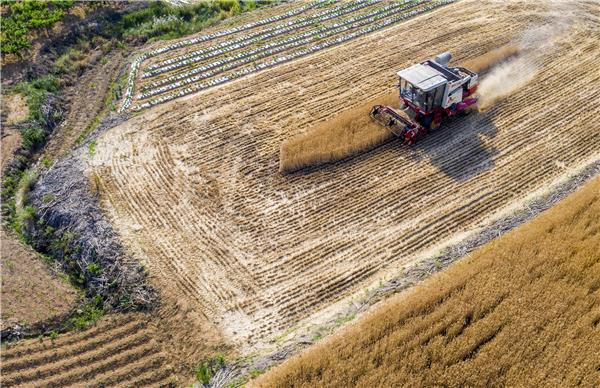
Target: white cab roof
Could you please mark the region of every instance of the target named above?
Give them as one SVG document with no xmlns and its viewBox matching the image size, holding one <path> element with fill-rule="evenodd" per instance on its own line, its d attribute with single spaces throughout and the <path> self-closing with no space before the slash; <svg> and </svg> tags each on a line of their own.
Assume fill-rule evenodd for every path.
<svg viewBox="0 0 600 388">
<path fill-rule="evenodd" d="M 435 69 L 429 66 L 421 64 L 416 64 L 406 69 L 402 70 L 397 73 L 398 76 L 407 81 L 416 87 L 426 92 L 446 83 L 446 79 L 442 73 Z"/>
</svg>

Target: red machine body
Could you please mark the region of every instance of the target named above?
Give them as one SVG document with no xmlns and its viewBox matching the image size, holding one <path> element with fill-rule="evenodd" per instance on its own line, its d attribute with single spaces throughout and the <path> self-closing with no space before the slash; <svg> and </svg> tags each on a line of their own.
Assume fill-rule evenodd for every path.
<svg viewBox="0 0 600 388">
<path fill-rule="evenodd" d="M 424 136 L 431 130 L 437 129 L 445 118 L 453 116 L 466 111 L 475 106 L 478 100 L 474 97 L 478 84 L 478 75 L 470 70 L 460 67 L 449 67 L 448 63 L 451 58 L 450 52 L 438 55 L 435 59 L 425 61 L 398 72 L 399 80 L 398 88 L 401 105 L 400 109 L 387 106 L 377 105 L 372 108 L 370 115 L 376 122 L 387 127 L 402 140 L 403 144 L 411 145 Z"/>
</svg>

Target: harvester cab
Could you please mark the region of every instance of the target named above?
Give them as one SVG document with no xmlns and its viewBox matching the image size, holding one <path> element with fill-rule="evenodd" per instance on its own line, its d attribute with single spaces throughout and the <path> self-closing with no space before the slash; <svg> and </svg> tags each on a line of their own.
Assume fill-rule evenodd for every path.
<svg viewBox="0 0 600 388">
<path fill-rule="evenodd" d="M 400 110 L 387 106 L 377 105 L 372 108 L 370 115 L 376 122 L 387 127 L 407 144 L 411 145 L 429 131 L 438 128 L 442 120 L 446 117 L 453 116 L 461 112 L 467 111 L 476 104 L 477 99 L 472 97 L 478 86 L 478 75 L 470 70 L 460 67 L 449 67 L 448 64 L 451 58 L 451 53 L 444 53 L 439 55 L 434 59 L 419 63 L 398 72 L 399 81 L 398 86 L 401 105 Z"/>
</svg>

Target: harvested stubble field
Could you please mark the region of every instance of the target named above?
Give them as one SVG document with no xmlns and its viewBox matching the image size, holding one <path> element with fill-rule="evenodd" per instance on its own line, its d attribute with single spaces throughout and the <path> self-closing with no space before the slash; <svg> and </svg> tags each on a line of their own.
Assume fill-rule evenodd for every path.
<svg viewBox="0 0 600 388">
<path fill-rule="evenodd" d="M 595 2 L 541 3 L 460 1 L 336 47 L 147 110 L 99 136 L 95 155 L 89 155 L 90 170 L 97 174 L 104 206 L 128 247 L 148 267 L 152 281 L 166 302 L 184 301 L 198 316 L 221 328 L 225 338 L 246 350 L 265 345 L 270 339 L 309 318 L 316 323 L 325 308 L 357 292 L 466 233 L 489 222 L 492 217 L 520 204 L 524 197 L 568 175 L 572 170 L 600 158 L 599 106 L 591 102 L 599 99 L 597 62 L 600 7 Z M 532 29 L 556 31 L 545 50 L 532 59 L 535 69 L 530 79 L 490 109 L 461 120 L 453 120 L 410 150 L 394 142 L 345 163 L 332 164 L 326 168 L 285 176 L 278 173 L 280 143 L 343 111 L 388 94 L 395 82 L 395 70 L 449 50 L 460 64 L 518 39 Z"/>
<path fill-rule="evenodd" d="M 414 289 L 385 302 L 363 320 L 283 364 L 255 381 L 255 387 L 431 386 L 600 386 L 600 380 L 600 240 L 600 178 L 596 178 L 584 187 L 535 219 L 473 253 L 470 257 L 422 283 Z"/>
</svg>

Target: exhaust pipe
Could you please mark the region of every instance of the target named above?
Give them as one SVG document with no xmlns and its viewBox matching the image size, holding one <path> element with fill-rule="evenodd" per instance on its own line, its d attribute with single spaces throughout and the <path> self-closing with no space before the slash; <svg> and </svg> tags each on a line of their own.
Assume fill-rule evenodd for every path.
<svg viewBox="0 0 600 388">
<path fill-rule="evenodd" d="M 445 52 L 438 55 L 434 58 L 434 61 L 441 65 L 446 66 L 449 62 L 451 60 L 452 56 L 450 52 Z"/>
</svg>

